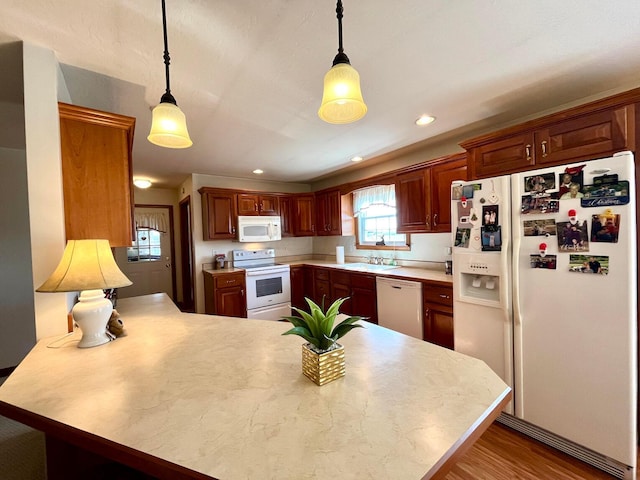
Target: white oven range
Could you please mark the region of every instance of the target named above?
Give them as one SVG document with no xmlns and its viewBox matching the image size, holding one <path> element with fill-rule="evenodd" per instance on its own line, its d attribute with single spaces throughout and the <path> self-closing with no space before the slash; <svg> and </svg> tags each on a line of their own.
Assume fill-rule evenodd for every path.
<svg viewBox="0 0 640 480">
<path fill-rule="evenodd" d="M 275 249 L 262 249 L 260 250 L 233 250 L 233 264 L 235 268 L 241 268 L 245 269 L 246 280 L 247 318 L 252 319 L 279 320 L 284 316 L 291 316 L 290 266 L 275 263 Z"/>
</svg>

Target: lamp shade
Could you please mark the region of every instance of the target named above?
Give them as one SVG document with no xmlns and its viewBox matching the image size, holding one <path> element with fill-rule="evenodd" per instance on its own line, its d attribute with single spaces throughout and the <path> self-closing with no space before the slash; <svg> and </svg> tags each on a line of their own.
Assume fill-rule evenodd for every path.
<svg viewBox="0 0 640 480">
<path fill-rule="evenodd" d="M 65 249 L 60 263 L 51 275 L 36 291 L 41 292 L 67 292 L 98 289 L 102 290 L 112 288 L 124 287 L 133 284 L 120 270 L 113 257 L 108 240 L 94 240 L 69 240 Z"/>
<path fill-rule="evenodd" d="M 152 143 L 162 147 L 173 148 L 188 148 L 193 144 L 188 132 L 186 122 L 186 118 L 183 112 L 176 104 L 167 102 L 161 102 L 153 109 L 152 116 L 152 124 L 150 133 L 147 138 Z"/>
<path fill-rule="evenodd" d="M 318 114 L 320 118 L 326 122 L 334 124 L 344 124 L 356 121 L 363 117 L 367 111 L 367 107 L 363 100 L 360 85 L 360 77 L 356 69 L 352 67 L 349 63 L 336 63 L 327 73 L 324 78 L 324 88 L 322 102 Z"/>
</svg>

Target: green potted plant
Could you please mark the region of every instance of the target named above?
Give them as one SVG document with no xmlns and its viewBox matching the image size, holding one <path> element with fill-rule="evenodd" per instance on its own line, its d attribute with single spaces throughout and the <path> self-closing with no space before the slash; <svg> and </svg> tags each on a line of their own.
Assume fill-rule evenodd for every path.
<svg viewBox="0 0 640 480">
<path fill-rule="evenodd" d="M 335 321 L 341 306 L 348 298 L 338 298 L 324 311 L 324 297 L 321 307 L 310 299 L 305 297 L 306 302 L 309 306 L 309 313 L 296 307 L 292 307 L 300 316 L 282 317 L 294 326 L 282 335 L 298 335 L 305 339 L 308 343 L 302 345 L 302 369 L 304 374 L 318 385 L 322 385 L 345 375 L 344 347 L 336 341 L 353 329 L 363 326 L 354 323 L 366 317 L 356 316 L 351 316 L 343 320 L 334 327 Z"/>
</svg>

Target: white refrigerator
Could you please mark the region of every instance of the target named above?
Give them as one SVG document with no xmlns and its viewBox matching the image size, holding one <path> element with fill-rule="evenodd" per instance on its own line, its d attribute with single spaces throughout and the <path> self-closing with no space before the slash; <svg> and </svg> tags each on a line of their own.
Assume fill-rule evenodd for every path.
<svg viewBox="0 0 640 480">
<path fill-rule="evenodd" d="M 635 478 L 636 459 L 637 335 L 637 289 L 635 179 L 634 158 L 629 151 L 611 157 L 476 181 L 452 183 L 452 231 L 454 283 L 454 350 L 482 359 L 514 389 L 514 399 L 499 420 L 571 454 L 619 478 Z"/>
</svg>

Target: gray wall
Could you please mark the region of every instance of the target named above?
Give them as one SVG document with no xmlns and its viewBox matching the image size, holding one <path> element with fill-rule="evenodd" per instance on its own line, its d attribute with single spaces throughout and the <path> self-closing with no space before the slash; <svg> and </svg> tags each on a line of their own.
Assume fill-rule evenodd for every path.
<svg viewBox="0 0 640 480">
<path fill-rule="evenodd" d="M 22 47 L 22 43 L 0 44 L 0 62 L 4 66 L 0 71 L 0 85 L 3 85 L 0 101 L 0 132 L 4 132 L 0 137 L 0 331 L 0 369 L 16 366 L 35 344 L 36 334 L 30 233 L 26 151 L 24 123 L 25 118 L 24 113 Z"/>
</svg>

